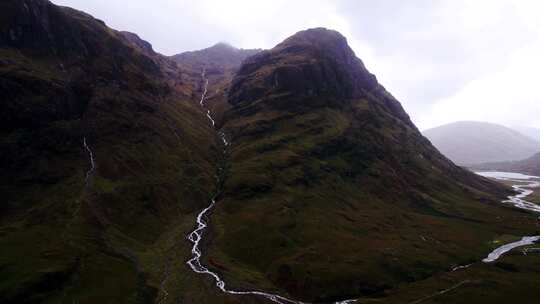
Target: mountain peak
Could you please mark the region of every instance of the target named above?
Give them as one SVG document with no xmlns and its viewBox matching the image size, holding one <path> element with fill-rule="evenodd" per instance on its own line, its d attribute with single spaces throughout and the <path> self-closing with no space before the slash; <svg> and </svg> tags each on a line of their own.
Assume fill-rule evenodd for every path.
<svg viewBox="0 0 540 304">
<path fill-rule="evenodd" d="M 127 42 L 145 54 L 155 54 L 155 51 L 153 50 L 153 46 L 148 42 L 142 39 L 136 34 L 131 32 L 125 31 L 119 31 L 120 35 L 127 40 Z"/>
<path fill-rule="evenodd" d="M 216 49 L 233 50 L 237 50 L 237 48 L 230 44 L 231 43 L 220 41 L 222 42 L 219 42 L 210 47 L 210 49 Z"/>
<path fill-rule="evenodd" d="M 220 42 L 208 48 L 195 51 L 190 51 L 178 54 L 171 57 L 176 62 L 185 66 L 190 66 L 197 70 L 211 66 L 225 68 L 223 67 L 231 68 L 235 68 L 239 66 L 244 59 L 260 51 L 257 49 L 239 49 L 226 42 Z"/>
<path fill-rule="evenodd" d="M 348 46 L 347 40 L 342 34 L 337 31 L 320 27 L 318 28 L 313 28 L 297 32 L 297 33 L 291 36 L 278 45 L 278 47 L 283 45 L 296 44 L 310 44 L 315 46 L 335 48 L 336 47 L 346 48 L 352 52 L 352 51 Z"/>
<path fill-rule="evenodd" d="M 248 100 L 253 100 L 274 94 L 293 94 L 299 97 L 306 97 L 325 96 L 339 103 L 352 98 L 356 98 L 363 95 L 365 91 L 370 91 L 380 87 L 374 75 L 369 73 L 360 59 L 356 57 L 353 51 L 349 46 L 345 37 L 336 31 L 323 28 L 315 28 L 298 32 L 270 50 L 262 52 L 246 60 L 237 75 L 231 89 L 230 100 L 233 104 Z"/>
<path fill-rule="evenodd" d="M 358 65 L 360 69 L 365 70 L 364 66 L 360 59 L 356 57 L 355 53 L 349 46 L 346 38 L 337 31 L 324 28 L 313 28 L 298 32 L 285 40 L 274 48 L 274 51 L 295 53 L 302 52 L 316 57 L 325 56 L 333 59 L 336 63 L 348 65 Z"/>
</svg>

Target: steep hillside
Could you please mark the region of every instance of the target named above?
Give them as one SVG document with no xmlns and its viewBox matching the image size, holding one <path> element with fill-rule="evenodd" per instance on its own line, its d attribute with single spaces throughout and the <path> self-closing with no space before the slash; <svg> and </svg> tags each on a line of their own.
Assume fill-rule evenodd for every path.
<svg viewBox="0 0 540 304">
<path fill-rule="evenodd" d="M 212 216 L 211 244 L 206 257 L 206 264 L 222 275 L 227 282 L 239 289 L 256 288 L 307 301 L 323 302 L 370 296 L 380 296 L 398 285 L 425 279 L 454 265 L 477 260 L 490 250 L 490 241 L 500 234 L 532 230 L 534 218 L 501 206 L 497 200 L 508 192 L 504 187 L 459 168 L 439 153 L 418 131 L 400 105 L 377 81 L 347 45 L 346 39 L 337 32 L 324 29 L 313 29 L 297 33 L 269 51 L 263 51 L 245 60 L 232 82 L 229 94 L 231 109 L 224 114 L 223 129 L 232 143 L 229 169 L 224 191 Z"/>
<path fill-rule="evenodd" d="M 0 206 L 0 303 L 151 303 L 169 297 L 168 301 L 222 302 L 221 296 L 211 298 L 218 293 L 207 292 L 202 298 L 193 291 L 203 289 L 184 263 L 190 252 L 184 237 L 194 225 L 195 212 L 203 207 L 214 190 L 215 150 L 215 133 L 198 104 L 200 82 L 194 88 L 182 83 L 182 76 L 175 63 L 153 51 L 150 45 L 134 35 L 111 30 L 101 21 L 79 11 L 54 5 L 45 0 L 5 0 L 0 2 L 0 189 L 2 199 Z"/>
<path fill-rule="evenodd" d="M 462 165 L 480 164 L 481 163 L 520 160 L 529 157 L 540 150 L 540 143 L 534 139 L 526 136 L 516 131 L 500 125 L 482 122 L 463 121 L 445 125 L 424 131 L 423 133 L 433 144 L 442 153 L 457 164 Z"/>
</svg>

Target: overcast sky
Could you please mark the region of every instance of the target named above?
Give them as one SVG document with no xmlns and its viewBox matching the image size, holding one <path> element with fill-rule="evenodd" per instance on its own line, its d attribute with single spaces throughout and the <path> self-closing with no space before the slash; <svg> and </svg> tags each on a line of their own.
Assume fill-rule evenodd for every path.
<svg viewBox="0 0 540 304">
<path fill-rule="evenodd" d="M 350 45 L 372 73 L 376 74 L 380 82 L 400 101 L 420 129 L 424 129 L 459 120 L 474 120 L 495 122 L 507 125 L 528 125 L 540 127 L 540 88 L 538 74 L 540 70 L 540 0 L 340 0 L 333 1 L 313 0 L 192 0 L 52 0 L 57 4 L 70 6 L 87 12 L 102 20 L 115 29 L 132 31 L 151 43 L 157 51 L 167 55 L 204 48 L 223 41 L 241 48 L 270 48 L 292 34 L 303 29 L 321 26 L 338 30 L 347 37 Z"/>
</svg>

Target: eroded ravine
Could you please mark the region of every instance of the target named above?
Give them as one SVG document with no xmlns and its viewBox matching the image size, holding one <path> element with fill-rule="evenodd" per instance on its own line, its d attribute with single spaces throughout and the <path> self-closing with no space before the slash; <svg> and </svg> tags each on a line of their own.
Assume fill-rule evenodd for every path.
<svg viewBox="0 0 540 304">
<path fill-rule="evenodd" d="M 216 181 L 217 185 L 215 194 L 212 197 L 209 205 L 198 214 L 196 219 L 197 227 L 188 235 L 187 239 L 193 243 L 192 250 L 192 258 L 187 261 L 187 264 L 195 273 L 207 275 L 214 279 L 216 285 L 222 292 L 233 295 L 239 295 L 256 296 L 261 297 L 273 302 L 283 304 L 309 304 L 305 302 L 293 300 L 279 295 L 256 290 L 244 291 L 228 289 L 225 282 L 217 273 L 212 271 L 202 264 L 201 259 L 203 254 L 200 246 L 204 233 L 208 226 L 208 218 L 215 206 L 217 199 L 221 193 L 224 180 L 225 163 L 223 160 L 218 166 L 216 177 Z M 199 103 L 206 112 L 206 115 L 213 127 L 215 127 L 215 121 L 210 110 L 206 106 L 205 101 L 208 90 L 209 81 L 205 75 L 204 69 L 202 73 L 203 91 Z M 223 131 L 219 130 L 217 134 L 221 141 L 222 147 L 222 158 L 226 159 L 227 155 L 227 151 L 230 144 L 227 139 L 226 135 Z M 334 304 L 346 304 L 356 302 L 356 300 L 345 300 L 336 302 Z"/>
</svg>

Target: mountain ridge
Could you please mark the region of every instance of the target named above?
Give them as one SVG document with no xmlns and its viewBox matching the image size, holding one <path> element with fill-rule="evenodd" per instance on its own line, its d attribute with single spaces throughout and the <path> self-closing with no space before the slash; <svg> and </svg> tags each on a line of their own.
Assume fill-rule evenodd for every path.
<svg viewBox="0 0 540 304">
<path fill-rule="evenodd" d="M 424 135 L 431 140 L 438 149 L 455 162 L 461 165 L 470 165 L 491 162 L 517 160 L 523 159 L 532 155 L 540 150 L 540 143 L 534 139 L 526 136 L 514 130 L 501 125 L 491 123 L 471 121 L 459 121 L 423 131 Z"/>
</svg>

